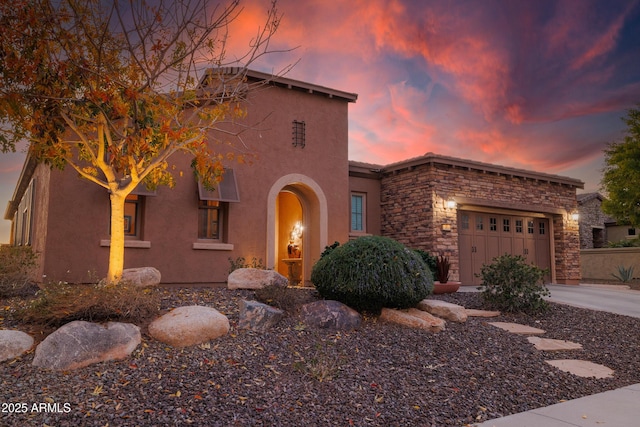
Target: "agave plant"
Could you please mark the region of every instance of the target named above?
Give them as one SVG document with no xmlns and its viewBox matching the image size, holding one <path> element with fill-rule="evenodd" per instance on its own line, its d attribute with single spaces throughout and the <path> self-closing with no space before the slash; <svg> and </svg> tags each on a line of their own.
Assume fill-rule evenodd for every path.
<svg viewBox="0 0 640 427">
<path fill-rule="evenodd" d="M 612 273 L 612 276 L 621 281 L 624 283 L 626 283 L 632 280 L 633 278 L 634 267 L 630 265 L 627 269 L 624 265 L 620 265 L 618 266 L 617 267 L 618 271 L 617 275 L 616 273 Z"/>
</svg>

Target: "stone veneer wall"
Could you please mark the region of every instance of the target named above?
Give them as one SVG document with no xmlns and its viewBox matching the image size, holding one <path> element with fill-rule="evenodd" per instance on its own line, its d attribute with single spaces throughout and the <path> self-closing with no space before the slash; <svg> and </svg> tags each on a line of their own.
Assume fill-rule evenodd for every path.
<svg viewBox="0 0 640 427">
<path fill-rule="evenodd" d="M 605 223 L 614 220 L 602 212 L 602 202 L 598 197 L 593 196 L 581 203 L 579 207 L 580 217 L 580 249 L 592 249 L 595 247 L 593 239 L 593 229 L 598 228 L 602 230 L 602 240 L 601 245 L 607 242 Z"/>
<path fill-rule="evenodd" d="M 577 283 L 580 278 L 580 251 L 578 223 L 570 218 L 569 213 L 577 209 L 575 186 L 478 170 L 436 163 L 427 163 L 383 173 L 381 184 L 381 207 L 382 211 L 381 234 L 393 238 L 414 249 L 420 248 L 435 254 L 442 253 L 449 256 L 452 265 L 451 280 L 459 280 L 459 266 L 457 209 L 446 208 L 446 201 L 453 198 L 458 204 L 458 209 L 467 205 L 503 209 L 515 209 L 528 212 L 542 212 L 547 214 L 553 227 L 554 247 L 551 254 L 555 259 L 555 278 L 558 283 Z M 442 231 L 442 224 L 451 224 L 451 231 Z"/>
</svg>

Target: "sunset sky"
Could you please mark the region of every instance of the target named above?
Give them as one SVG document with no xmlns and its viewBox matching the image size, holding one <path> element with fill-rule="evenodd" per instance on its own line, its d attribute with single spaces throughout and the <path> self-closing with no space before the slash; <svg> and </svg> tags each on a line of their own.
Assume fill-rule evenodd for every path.
<svg viewBox="0 0 640 427">
<path fill-rule="evenodd" d="M 268 73 L 300 60 L 287 77 L 358 94 L 358 101 L 349 107 L 349 159 L 383 165 L 429 152 L 577 178 L 585 181 L 585 191 L 599 191 L 605 143 L 622 139 L 625 127 L 621 119 L 628 109 L 640 103 L 640 1 L 614 0 L 478 0 L 474 1 L 438 0 L 279 0 L 278 7 L 284 17 L 272 43 L 272 48 L 295 50 L 266 57 L 252 67 Z M 245 33 L 255 31 L 264 19 L 270 0 L 244 0 L 244 11 L 231 30 L 231 44 L 241 44 Z M 0 154 L 0 208 L 3 214 L 20 172 L 24 154 Z M 8 220 L 0 223 L 0 242 L 8 241 Z"/>
</svg>

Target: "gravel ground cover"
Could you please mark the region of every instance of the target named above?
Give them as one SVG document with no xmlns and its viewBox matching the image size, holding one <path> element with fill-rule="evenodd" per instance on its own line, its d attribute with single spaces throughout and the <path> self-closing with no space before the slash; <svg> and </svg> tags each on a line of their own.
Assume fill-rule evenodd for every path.
<svg viewBox="0 0 640 427">
<path fill-rule="evenodd" d="M 366 317 L 360 330 L 345 332 L 310 329 L 292 313 L 267 334 L 237 329 L 239 298 L 253 299 L 253 292 L 221 289 L 163 289 L 163 309 L 196 304 L 212 306 L 228 316 L 232 324 L 230 334 L 207 344 L 183 349 L 170 348 L 150 338 L 143 327 L 143 343 L 128 360 L 98 364 L 70 372 L 52 372 L 31 366 L 33 351 L 16 360 L 0 363 L 2 398 L 0 425 L 5 426 L 426 426 L 463 426 L 640 382 L 640 319 L 553 304 L 551 310 L 542 316 L 504 315 L 494 319 L 470 318 L 465 324 L 447 323 L 447 329 L 436 335 L 379 322 L 375 317 Z M 492 320 L 522 323 L 546 330 L 545 337 L 580 342 L 585 349 L 558 353 L 537 352 L 525 337 L 514 335 L 486 324 Z M 603 364 L 615 370 L 614 379 L 579 378 L 545 364 L 545 359 L 577 358 Z M 458 293 L 434 297 L 473 308 L 483 308 L 479 293 Z M 26 330 L 6 319 L 0 326 Z M 15 413 L 16 404 L 27 404 L 25 413 Z M 306 300 L 315 298 L 311 291 L 307 291 Z"/>
</svg>

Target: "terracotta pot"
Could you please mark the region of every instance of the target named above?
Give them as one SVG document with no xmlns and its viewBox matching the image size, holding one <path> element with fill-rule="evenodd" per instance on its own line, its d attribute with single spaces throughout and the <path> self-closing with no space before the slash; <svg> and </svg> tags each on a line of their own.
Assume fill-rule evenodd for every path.
<svg viewBox="0 0 640 427">
<path fill-rule="evenodd" d="M 449 281 L 446 283 L 441 283 L 435 280 L 433 294 L 439 294 L 452 293 L 457 292 L 462 282 Z"/>
</svg>

